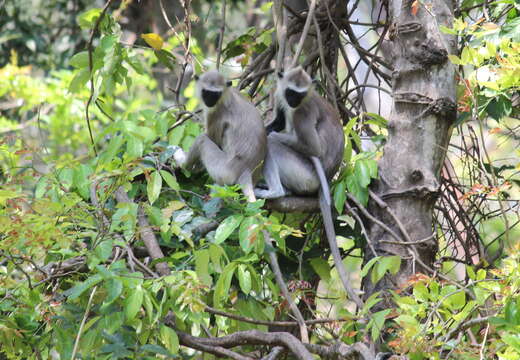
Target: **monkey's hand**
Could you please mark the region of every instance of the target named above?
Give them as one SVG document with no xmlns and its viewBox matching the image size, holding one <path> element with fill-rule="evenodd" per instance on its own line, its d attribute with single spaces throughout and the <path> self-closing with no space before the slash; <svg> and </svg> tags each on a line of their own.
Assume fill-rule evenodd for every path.
<svg viewBox="0 0 520 360">
<path fill-rule="evenodd" d="M 187 158 L 186 154 L 182 148 L 178 146 L 171 146 L 169 147 L 173 149 L 173 163 L 175 167 L 183 167 L 186 162 Z"/>
</svg>

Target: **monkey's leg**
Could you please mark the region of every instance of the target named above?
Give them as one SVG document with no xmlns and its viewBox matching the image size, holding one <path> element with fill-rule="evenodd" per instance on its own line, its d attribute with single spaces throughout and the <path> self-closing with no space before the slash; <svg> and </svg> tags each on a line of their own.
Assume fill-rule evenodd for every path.
<svg viewBox="0 0 520 360">
<path fill-rule="evenodd" d="M 230 185 L 237 184 L 240 176 L 244 169 L 244 165 L 243 162 L 236 158 L 231 158 L 227 153 L 222 151 L 207 135 L 203 134 L 199 136 L 201 140 L 198 143 L 198 147 L 200 155 L 200 159 L 210 176 L 218 185 Z"/>
<path fill-rule="evenodd" d="M 275 159 L 276 155 L 273 153 L 277 151 L 282 151 L 273 143 L 272 143 L 268 137 L 268 142 L 267 153 L 266 158 L 264 162 L 263 174 L 267 185 L 267 189 L 255 188 L 254 193 L 257 197 L 269 199 L 270 198 L 277 198 L 285 196 L 286 192 L 282 184 L 280 177 L 279 171 L 278 164 Z"/>
<path fill-rule="evenodd" d="M 239 178 L 237 182 L 242 186 L 242 189 L 244 194 L 247 198 L 249 202 L 253 202 L 257 200 L 256 199 L 253 188 L 253 184 L 252 175 L 250 170 L 246 169 Z"/>
</svg>

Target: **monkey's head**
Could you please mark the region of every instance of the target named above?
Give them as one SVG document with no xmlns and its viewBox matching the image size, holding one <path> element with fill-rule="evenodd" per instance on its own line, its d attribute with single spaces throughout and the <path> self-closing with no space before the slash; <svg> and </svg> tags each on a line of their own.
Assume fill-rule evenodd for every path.
<svg viewBox="0 0 520 360">
<path fill-rule="evenodd" d="M 199 76 L 194 76 L 197 81 L 197 92 L 199 96 L 202 100 L 205 106 L 209 108 L 214 107 L 218 103 L 225 91 L 227 87 L 231 86 L 231 82 L 226 80 L 217 70 L 211 70 Z"/>
<path fill-rule="evenodd" d="M 311 89 L 312 84 L 312 80 L 302 67 L 298 66 L 296 68 L 289 70 L 284 73 L 280 72 L 278 74 L 278 87 L 287 104 L 292 108 L 297 108 L 306 97 Z"/>
</svg>

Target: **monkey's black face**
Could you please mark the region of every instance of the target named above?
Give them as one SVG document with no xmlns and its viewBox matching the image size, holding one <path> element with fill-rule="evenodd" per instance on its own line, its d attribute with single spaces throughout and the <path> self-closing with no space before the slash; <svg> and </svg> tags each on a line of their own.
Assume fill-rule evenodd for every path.
<svg viewBox="0 0 520 360">
<path fill-rule="evenodd" d="M 213 91 L 202 89 L 202 99 L 204 103 L 207 107 L 213 107 L 217 103 L 220 98 L 222 94 L 222 91 Z"/>
<path fill-rule="evenodd" d="M 307 93 L 307 91 L 300 92 L 287 88 L 285 91 L 285 97 L 287 102 L 290 107 L 295 108 L 299 106 L 304 98 L 306 97 Z"/>
</svg>

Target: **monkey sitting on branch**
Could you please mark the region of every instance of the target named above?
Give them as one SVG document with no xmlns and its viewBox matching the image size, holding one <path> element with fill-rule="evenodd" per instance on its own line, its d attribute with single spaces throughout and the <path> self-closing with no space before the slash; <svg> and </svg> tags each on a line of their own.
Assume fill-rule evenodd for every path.
<svg viewBox="0 0 520 360">
<path fill-rule="evenodd" d="M 187 155 L 181 148 L 177 148 L 173 156 L 177 165 L 191 171 L 195 170 L 198 164 L 202 163 L 212 179 L 219 185 L 227 185 L 240 184 L 248 201 L 256 201 L 253 189 L 255 183 L 262 171 L 261 166 L 266 154 L 266 133 L 260 113 L 250 101 L 246 100 L 217 70 L 211 70 L 197 78 L 197 95 L 202 101 L 204 112 L 204 122 L 205 132 L 199 135 L 195 140 Z"/>
<path fill-rule="evenodd" d="M 351 299 L 359 305 L 361 301 L 350 285 L 338 248 L 332 218 L 330 194 L 328 182 L 338 170 L 343 158 L 344 148 L 344 134 L 340 117 L 336 110 L 323 98 L 314 91 L 311 77 L 300 66 L 283 73 L 279 73 L 275 95 L 276 119 L 268 126 L 267 153 L 263 173 L 268 189 L 255 188 L 255 195 L 261 198 L 271 199 L 278 198 L 291 194 L 300 195 L 312 195 L 319 192 L 319 202 L 327 237 L 335 265 L 345 288 Z"/>
</svg>

